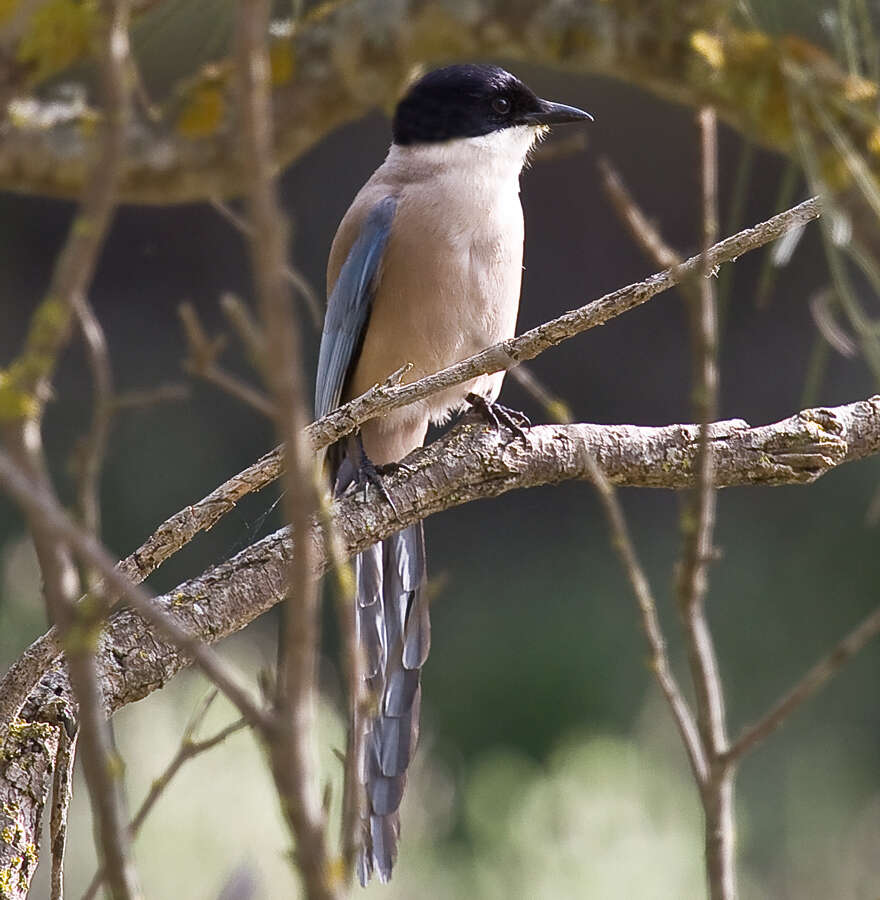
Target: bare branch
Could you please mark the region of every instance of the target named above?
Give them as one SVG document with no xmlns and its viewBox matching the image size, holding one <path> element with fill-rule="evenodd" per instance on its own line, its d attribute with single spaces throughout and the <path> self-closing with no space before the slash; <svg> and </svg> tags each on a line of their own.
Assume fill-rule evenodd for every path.
<svg viewBox="0 0 880 900">
<path fill-rule="evenodd" d="M 259 369 L 265 354 L 265 340 L 258 324 L 254 319 L 245 303 L 235 294 L 227 292 L 220 297 L 220 306 L 229 323 L 238 335 L 245 348 L 250 361 L 254 368 Z"/>
<path fill-rule="evenodd" d="M 71 321 L 76 310 L 80 310 L 115 208 L 128 112 L 128 0 L 103 0 L 99 7 L 102 88 L 105 102 L 100 137 L 101 154 L 91 169 L 82 202 L 54 268 L 49 290 L 34 316 L 22 354 L 0 378 L 0 405 L 4 410 L 3 435 L 17 471 L 29 485 L 55 503 L 42 449 L 41 432 L 42 411 L 51 391 L 51 381 L 58 358 L 69 337 Z M 81 757 L 94 813 L 97 849 L 106 864 L 111 895 L 117 900 L 133 900 L 141 894 L 131 860 L 118 775 L 120 768 L 113 747 L 96 670 L 93 644 L 97 624 L 88 606 L 77 606 L 79 586 L 64 537 L 53 529 L 40 508 L 23 506 L 40 562 L 48 611 L 62 641 L 79 708 Z M 61 889 L 60 853 L 55 853 L 54 891 Z M 0 850 L 0 865 L 5 863 L 6 844 Z M 63 824 L 56 822 L 57 829 L 63 832 Z"/>
<path fill-rule="evenodd" d="M 679 488 L 693 484 L 700 427 L 679 424 L 662 428 L 580 425 L 532 427 L 524 440 L 507 443 L 505 435 L 469 423 L 456 428 L 406 460 L 412 471 L 388 476 L 386 484 L 404 524 L 464 502 L 496 496 L 513 489 L 589 477 L 586 458 L 594 457 L 612 483 Z M 837 465 L 880 453 L 880 397 L 835 408 L 808 410 L 776 424 L 751 429 L 742 422 L 719 423 L 712 426 L 716 487 L 734 484 L 805 484 Z M 268 537 L 229 560 L 153 601 L 157 609 L 177 619 L 188 632 L 211 644 L 244 627 L 286 595 L 291 545 L 287 529 Z M 108 714 L 162 686 L 193 659 L 133 610 L 122 609 L 111 617 L 98 645 L 98 665 Z M 36 778 L 54 761 L 53 728 L 44 729 L 42 722 L 55 722 L 54 706 L 70 693 L 62 669 L 48 670 L 34 692 L 0 758 L 0 798 L 21 801 L 21 810 L 10 826 L 33 842 L 41 806 L 39 785 L 27 786 L 24 798 L 19 774 L 23 767 Z M 402 527 L 385 502 L 371 490 L 365 499 L 360 492 L 340 498 L 333 508 L 344 554 L 351 555 Z M 31 754 L 27 760 L 7 768 L 4 758 L 16 760 L 19 753 Z M 327 564 L 319 557 L 319 571 Z"/>
<path fill-rule="evenodd" d="M 313 450 L 317 451 L 347 435 L 368 420 L 478 376 L 510 368 L 571 337 L 602 324 L 674 286 L 698 269 L 699 257 L 694 257 L 682 266 L 659 273 L 644 281 L 607 295 L 507 342 L 503 342 L 440 372 L 407 385 L 398 385 L 402 373 L 393 373 L 385 383 L 379 385 L 308 427 L 307 434 Z M 124 571 L 135 581 L 141 581 L 200 532 L 209 529 L 245 495 L 260 490 L 278 478 L 282 470 L 280 448 L 276 448 L 192 506 L 187 507 L 163 523 L 148 540 L 123 562 Z M 769 243 L 789 230 L 815 218 L 820 214 L 819 200 L 814 198 L 713 246 L 709 261 L 715 267 Z"/>
<path fill-rule="evenodd" d="M 483 374 L 510 368 L 577 334 L 602 324 L 674 286 L 698 269 L 699 257 L 694 257 L 685 264 L 605 296 L 511 340 L 494 346 L 453 366 L 413 383 L 397 386 L 402 373 L 393 373 L 384 384 L 379 385 L 308 427 L 307 434 L 313 450 L 319 450 L 352 432 L 367 420 Z M 276 448 L 192 506 L 187 507 L 163 523 L 148 540 L 123 562 L 124 570 L 133 580 L 141 581 L 200 532 L 209 529 L 245 495 L 260 490 L 278 478 L 282 472 L 280 448 Z M 820 215 L 819 200 L 814 198 L 719 243 L 712 248 L 710 263 L 714 267 L 767 244 L 793 228 Z"/>
<path fill-rule="evenodd" d="M 680 255 L 666 243 L 658 230 L 649 220 L 633 199 L 619 174 L 607 158 L 599 158 L 598 164 L 603 186 L 617 213 L 643 251 L 654 264 L 664 268 L 676 269 L 681 263 Z M 685 291 L 696 293 L 694 281 L 684 280 L 680 286 Z"/>
<path fill-rule="evenodd" d="M 185 384 L 168 383 L 160 384 L 155 387 L 141 390 L 134 390 L 118 393 L 114 399 L 115 410 L 122 411 L 133 409 L 141 409 L 164 403 L 186 401 L 190 396 L 189 386 Z"/>
<path fill-rule="evenodd" d="M 115 407 L 114 398 L 113 375 L 107 344 L 103 329 L 86 297 L 81 294 L 74 299 L 76 311 L 85 345 L 93 382 L 93 402 L 92 419 L 89 431 L 76 455 L 76 465 L 78 476 L 78 510 L 80 519 L 88 532 L 100 538 L 101 526 L 100 481 Z M 95 589 L 96 581 L 93 572 L 86 572 L 85 583 L 90 590 Z"/>
<path fill-rule="evenodd" d="M 312 326 L 319 332 L 323 323 L 323 306 L 316 293 L 307 279 L 299 270 L 285 263 L 283 267 L 284 277 L 301 298 L 309 313 Z M 211 206 L 224 218 L 249 239 L 253 238 L 253 230 L 251 225 L 241 217 L 237 215 L 233 209 L 219 198 L 213 197 L 210 201 Z"/>
<path fill-rule="evenodd" d="M 543 324 L 517 337 L 500 343 L 419 381 L 394 387 L 378 386 L 313 425 L 310 436 L 315 449 L 334 442 L 367 420 L 479 376 L 509 369 L 585 331 L 603 324 L 651 299 L 658 294 L 699 273 L 703 267 L 702 255 L 696 255 L 678 266 L 658 273 L 638 283 L 625 287 Z M 822 211 L 819 198 L 812 198 L 766 221 L 715 244 L 707 255 L 706 265 L 713 271 L 721 265 L 769 243 L 791 229 L 818 217 Z"/>
<path fill-rule="evenodd" d="M 289 285 L 284 276 L 288 230 L 277 200 L 274 173 L 269 53 L 267 43 L 270 7 L 268 0 L 239 0 L 237 20 L 237 63 L 242 154 L 251 230 L 250 249 L 267 351 L 265 377 L 272 390 L 277 431 L 282 441 L 285 467 L 284 498 L 287 519 L 300 539 L 295 542 L 290 566 L 289 589 L 296 602 L 286 604 L 275 703 L 277 730 L 264 736 L 280 801 L 296 841 L 295 859 L 309 900 L 330 900 L 339 895 L 328 856 L 325 812 L 319 794 L 314 742 L 319 620 L 319 595 L 316 577 L 316 545 L 308 536 L 320 507 L 314 459 L 304 429 L 309 419 L 299 329 L 293 313 Z"/>
<path fill-rule="evenodd" d="M 188 346 L 189 354 L 184 363 L 186 370 L 212 384 L 249 406 L 268 418 L 273 418 L 275 414 L 274 407 L 270 400 L 257 390 L 223 369 L 216 363 L 225 342 L 222 336 L 213 339 L 209 338 L 202 326 L 195 308 L 191 303 L 185 302 L 177 308 L 182 323 Z"/>
<path fill-rule="evenodd" d="M 51 900 L 63 900 L 64 890 L 63 871 L 67 837 L 69 807 L 72 794 L 76 738 L 68 735 L 66 730 L 63 726 L 58 729 L 58 747 L 54 765 L 50 830 L 51 868 L 50 882 Z"/>
<path fill-rule="evenodd" d="M 732 794 L 732 773 L 718 761 L 726 746 L 723 693 L 711 635 L 704 608 L 715 515 L 714 462 L 709 424 L 717 414 L 718 381 L 717 360 L 717 318 L 714 270 L 708 263 L 709 251 L 717 239 L 717 146 L 715 114 L 707 107 L 699 115 L 701 136 L 703 229 L 703 261 L 699 278 L 686 279 L 679 285 L 688 303 L 693 354 L 693 403 L 696 420 L 702 423 L 696 460 L 697 484 L 683 504 L 681 518 L 683 545 L 677 580 L 679 607 L 697 703 L 701 755 L 705 761 L 702 777 L 697 779 L 705 816 L 707 874 L 712 898 L 733 898 L 734 892 Z M 676 252 L 669 247 L 626 190 L 622 181 L 607 160 L 599 161 L 606 193 L 641 248 L 657 264 L 677 269 L 681 263 Z"/>
<path fill-rule="evenodd" d="M 715 113 L 705 108 L 699 115 L 702 144 L 703 178 L 704 261 L 700 278 L 698 303 L 690 303 L 694 379 L 693 406 L 695 417 L 702 427 L 698 444 L 696 486 L 686 499 L 681 513 L 682 552 L 678 575 L 679 606 L 686 636 L 693 681 L 697 697 L 697 710 L 702 739 L 711 761 L 726 749 L 723 697 L 711 635 L 705 615 L 705 599 L 708 586 L 707 569 L 714 552 L 712 545 L 715 517 L 714 458 L 709 425 L 718 413 L 717 331 L 713 271 L 707 257 L 717 229 L 717 155 Z"/>
<path fill-rule="evenodd" d="M 365 678 L 366 662 L 363 648 L 358 640 L 355 572 L 349 562 L 333 520 L 332 509 L 328 501 L 321 506 L 320 523 L 324 535 L 328 567 L 334 576 L 337 612 L 341 642 L 342 669 L 346 682 L 349 710 L 347 747 L 343 762 L 344 774 L 340 829 L 340 841 L 343 870 L 349 880 L 355 869 L 357 854 L 361 844 L 361 825 L 365 800 L 360 769 L 363 751 L 364 733 L 356 724 L 362 721 L 370 701 Z"/>
<path fill-rule="evenodd" d="M 564 399 L 556 395 L 537 378 L 529 367 L 521 364 L 510 370 L 509 375 L 517 383 L 535 400 L 539 403 L 550 420 L 564 424 L 573 422 L 574 418 L 569 405 Z"/>
<path fill-rule="evenodd" d="M 683 502 L 681 516 L 682 549 L 677 581 L 678 603 L 696 698 L 697 720 L 708 765 L 707 777 L 700 786 L 704 811 L 705 851 L 709 892 L 713 900 L 732 900 L 735 896 L 735 874 L 733 851 L 732 771 L 720 761 L 727 748 L 724 696 L 715 648 L 704 606 L 708 587 L 708 566 L 714 554 L 713 543 L 716 510 L 715 459 L 709 426 L 718 412 L 718 336 L 714 273 L 708 254 L 717 236 L 718 220 L 717 197 L 717 128 L 715 111 L 706 107 L 698 115 L 701 140 L 703 236 L 703 255 L 697 296 L 689 297 L 690 324 L 693 364 L 693 409 L 700 428 L 698 444 L 696 485 Z"/>
<path fill-rule="evenodd" d="M 747 484 L 807 484 L 839 464 L 875 454 L 880 446 L 880 400 L 874 399 L 841 407 L 806 410 L 776 424 L 751 428 L 740 419 L 712 425 L 716 485 L 720 487 Z M 555 434 L 556 445 L 543 427 L 530 429 L 528 449 L 534 456 L 536 468 L 548 467 L 548 481 L 581 476 L 566 468 L 567 450 L 593 453 L 614 484 L 679 489 L 692 484 L 696 446 L 696 426 L 676 425 L 657 428 L 576 424 Z M 211 493 L 203 501 L 176 514 L 159 528 L 147 542 L 120 564 L 120 573 L 137 583 L 200 531 L 210 527 L 244 495 L 275 480 L 280 472 L 280 455 L 277 449 Z M 61 650 L 54 629 L 35 641 L 0 679 L 0 722 L 9 721 Z M 413 483 L 434 494 L 438 488 L 430 479 Z M 461 503 L 485 495 L 484 491 L 463 495 Z M 466 446 L 461 452 L 482 454 L 482 443 L 473 450 Z M 310 427 L 312 435 L 321 423 Z M 526 481 L 513 486 L 529 486 Z"/>
<path fill-rule="evenodd" d="M 701 784 L 707 779 L 708 767 L 696 723 L 672 671 L 652 589 L 639 560 L 627 527 L 623 511 L 611 482 L 591 455 L 585 459 L 590 478 L 596 489 L 608 521 L 612 546 L 620 559 L 637 601 L 642 619 L 642 626 L 651 656 L 651 669 L 663 693 L 681 737 L 696 783 Z"/>
<path fill-rule="evenodd" d="M 224 662 L 206 646 L 198 636 L 189 631 L 176 619 L 158 606 L 148 592 L 128 579 L 105 549 L 90 535 L 84 532 L 72 522 L 53 497 L 43 488 L 30 481 L 5 453 L 0 452 L 0 486 L 22 506 L 30 516 L 41 520 L 43 528 L 57 540 L 65 542 L 85 563 L 94 567 L 104 578 L 104 591 L 117 593 L 175 647 L 176 651 L 187 655 L 205 674 L 236 706 L 249 723 L 260 728 L 270 726 L 265 714 L 239 685 Z M 66 649 L 66 655 L 70 661 L 71 652 Z M 97 703 L 103 705 L 99 693 Z"/>
<path fill-rule="evenodd" d="M 189 761 L 217 746 L 233 734 L 247 726 L 246 720 L 240 719 L 227 725 L 210 737 L 200 740 L 194 738 L 217 694 L 214 689 L 197 708 L 187 724 L 178 749 L 164 771 L 153 781 L 147 794 L 131 821 L 129 828 L 132 839 L 136 838 L 147 817 L 159 799 L 183 765 Z M 104 881 L 105 873 L 103 869 L 99 868 L 83 895 L 81 900 L 93 900 Z"/>
<path fill-rule="evenodd" d="M 334 502 L 334 518 L 345 556 L 350 556 L 416 520 L 467 502 L 498 496 L 512 490 L 588 477 L 586 457 L 593 457 L 613 485 L 681 489 L 693 485 L 700 430 L 696 425 L 674 425 L 657 428 L 576 424 L 532 427 L 524 439 L 508 443 L 504 435 L 477 425 L 464 423 L 406 459 L 410 471 L 388 475 L 384 480 L 401 518 L 372 490 L 347 495 Z M 840 407 L 804 411 L 778 423 L 751 428 L 740 420 L 713 424 L 711 430 L 715 459 L 715 486 L 807 484 L 840 464 L 880 454 L 880 396 Z M 284 597 L 290 545 L 288 530 L 282 529 L 153 602 L 158 609 L 172 613 L 194 635 L 211 644 L 238 630 Z M 131 611 L 122 610 L 111 617 L 102 646 L 102 675 L 107 685 L 107 707 L 111 711 L 159 686 L 190 661 L 176 646 L 155 635 L 147 658 L 123 648 L 141 647 L 152 628 Z M 127 679 L 119 675 L 121 666 L 135 669 Z M 317 572 L 322 574 L 327 564 L 321 555 Z M 124 649 L 116 656 L 109 652 L 114 645 Z"/>
<path fill-rule="evenodd" d="M 842 639 L 820 660 L 763 716 L 756 722 L 743 730 L 732 743 L 726 754 L 726 762 L 735 763 L 772 733 L 797 709 L 828 682 L 843 666 L 880 633 L 880 608 L 877 608 Z"/>
</svg>

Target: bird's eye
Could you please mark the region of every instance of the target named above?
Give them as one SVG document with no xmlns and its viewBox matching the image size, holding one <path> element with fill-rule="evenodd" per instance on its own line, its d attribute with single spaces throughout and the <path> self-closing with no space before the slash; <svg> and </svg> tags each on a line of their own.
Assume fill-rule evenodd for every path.
<svg viewBox="0 0 880 900">
<path fill-rule="evenodd" d="M 507 114 L 511 108 L 511 103 L 506 97 L 500 96 L 493 99 L 492 103 L 492 107 L 495 112 L 502 115 Z"/>
</svg>

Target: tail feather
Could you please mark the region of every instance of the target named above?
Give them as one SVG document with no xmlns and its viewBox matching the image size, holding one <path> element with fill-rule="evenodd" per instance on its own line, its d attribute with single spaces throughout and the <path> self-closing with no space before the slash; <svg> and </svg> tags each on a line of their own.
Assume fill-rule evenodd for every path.
<svg viewBox="0 0 880 900">
<path fill-rule="evenodd" d="M 417 593 L 405 631 L 402 661 L 406 668 L 412 670 L 420 670 L 426 661 L 430 650 L 430 619 L 428 598 L 424 589 L 420 589 Z"/>
<path fill-rule="evenodd" d="M 419 686 L 410 708 L 403 714 L 396 717 L 388 715 L 381 717 L 376 723 L 374 730 L 379 757 L 381 775 L 394 776 L 404 774 L 411 761 L 418 742 L 421 691 Z"/>
<path fill-rule="evenodd" d="M 363 737 L 359 769 L 365 793 L 364 816 L 362 823 L 362 849 L 356 866 L 360 883 L 365 886 L 375 873 L 383 883 L 389 881 L 396 858 L 400 831 L 399 809 L 406 785 L 406 774 L 418 742 L 421 694 L 420 675 L 430 649 L 430 620 L 426 581 L 426 563 L 423 526 L 420 521 L 361 552 L 355 559 L 358 640 L 365 657 L 365 682 L 371 697 L 368 714 L 359 715 L 354 724 Z M 356 442 L 340 442 L 327 453 L 336 494 L 341 494 L 357 479 L 358 461 L 364 453 Z"/>
<path fill-rule="evenodd" d="M 367 659 L 367 684 L 374 696 L 373 713 L 360 723 L 364 736 L 363 779 L 367 797 L 367 808 L 363 828 L 363 846 L 358 872 L 361 883 L 365 885 L 374 871 L 384 883 L 390 878 L 396 856 L 400 830 L 399 809 L 406 783 L 406 773 L 418 742 L 421 693 L 420 672 L 430 648 L 430 621 L 426 589 L 426 572 L 423 526 L 416 523 L 361 553 L 356 560 L 359 637 Z"/>
<path fill-rule="evenodd" d="M 376 871 L 382 883 L 387 883 L 390 879 L 397 852 L 397 844 L 399 840 L 400 830 L 399 813 L 395 813 L 385 816 L 375 816 L 371 818 L 369 829 L 370 844 L 372 848 L 372 855 L 369 864 L 369 872 Z"/>
<path fill-rule="evenodd" d="M 365 675 L 372 688 L 376 681 L 380 681 L 386 666 L 387 654 L 387 644 L 385 640 L 385 631 L 382 625 L 383 614 L 382 599 L 382 545 L 377 544 L 364 551 L 355 558 L 355 568 L 358 611 L 357 620 L 358 640 L 365 657 Z"/>
</svg>

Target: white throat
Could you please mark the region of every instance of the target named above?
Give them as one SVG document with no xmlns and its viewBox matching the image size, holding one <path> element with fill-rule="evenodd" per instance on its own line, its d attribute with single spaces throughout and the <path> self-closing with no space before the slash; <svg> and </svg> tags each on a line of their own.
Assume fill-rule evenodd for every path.
<svg viewBox="0 0 880 900">
<path fill-rule="evenodd" d="M 546 131 L 545 127 L 524 125 L 507 128 L 481 136 L 458 138 L 442 142 L 404 145 L 392 144 L 385 163 L 401 174 L 415 179 L 442 174 L 455 174 L 464 179 L 517 179 L 533 147 Z"/>
</svg>

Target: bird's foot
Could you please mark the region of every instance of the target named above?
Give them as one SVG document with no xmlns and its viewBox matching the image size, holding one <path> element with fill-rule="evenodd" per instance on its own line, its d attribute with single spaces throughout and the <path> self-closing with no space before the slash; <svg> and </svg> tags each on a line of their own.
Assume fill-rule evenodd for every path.
<svg viewBox="0 0 880 900">
<path fill-rule="evenodd" d="M 506 427 L 514 436 L 526 441 L 527 437 L 524 428 L 531 428 L 531 423 L 527 416 L 520 411 L 509 408 L 497 402 L 489 402 L 483 396 L 470 392 L 465 399 L 477 413 L 481 415 L 491 426 L 498 430 Z"/>
<path fill-rule="evenodd" d="M 368 456 L 361 445 L 361 458 L 360 465 L 357 471 L 355 481 L 357 485 L 363 487 L 364 497 L 366 501 L 366 489 L 369 484 L 373 485 L 391 508 L 396 518 L 401 521 L 399 513 L 383 481 L 383 476 L 392 474 L 402 468 L 409 468 L 399 463 L 390 463 L 376 466 Z"/>
<path fill-rule="evenodd" d="M 389 462 L 374 467 L 380 476 L 393 475 L 402 472 L 406 474 L 411 474 L 416 471 L 414 468 L 402 462 Z"/>
</svg>

